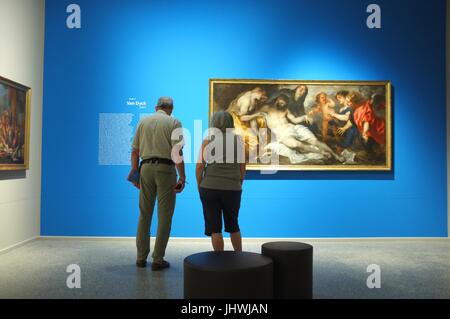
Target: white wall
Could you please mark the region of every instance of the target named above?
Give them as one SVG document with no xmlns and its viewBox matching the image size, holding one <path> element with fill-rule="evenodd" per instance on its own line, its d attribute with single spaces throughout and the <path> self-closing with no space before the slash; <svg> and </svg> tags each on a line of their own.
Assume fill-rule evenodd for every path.
<svg viewBox="0 0 450 319">
<path fill-rule="evenodd" d="M 0 0 L 0 75 L 7 78 L 32 88 L 30 131 L 30 169 L 26 172 L 10 172 L 0 171 L 0 251 L 4 249 L 39 235 L 40 231 L 41 160 L 42 104 L 43 80 L 44 21 L 44 0 Z"/>
</svg>

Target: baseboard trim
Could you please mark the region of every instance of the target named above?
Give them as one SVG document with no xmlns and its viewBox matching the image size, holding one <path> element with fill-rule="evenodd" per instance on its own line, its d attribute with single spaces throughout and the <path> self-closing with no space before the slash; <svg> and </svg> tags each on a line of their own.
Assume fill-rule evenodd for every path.
<svg viewBox="0 0 450 319">
<path fill-rule="evenodd" d="M 15 244 L 2 249 L 0 249 L 0 255 L 4 254 L 14 249 L 16 249 L 24 245 L 36 240 L 40 238 L 40 236 L 37 236 L 30 238 L 21 242 Z"/>
<path fill-rule="evenodd" d="M 253 241 L 257 242 L 262 241 L 320 241 L 324 242 L 331 241 L 341 242 L 360 241 L 409 241 L 413 240 L 436 241 L 449 240 L 449 237 L 370 237 L 328 238 L 269 238 L 243 237 L 243 240 L 251 242 Z M 100 236 L 40 236 L 39 239 L 46 240 L 55 239 L 78 240 L 98 240 L 102 241 L 113 240 L 122 240 L 126 241 L 131 240 L 135 240 L 135 237 L 122 237 Z M 169 241 L 205 241 L 209 242 L 211 238 L 207 237 L 171 237 Z M 151 241 L 156 238 L 151 237 Z"/>
<path fill-rule="evenodd" d="M 258 242 L 281 241 L 321 242 L 378 242 L 389 241 L 393 242 L 412 241 L 430 241 L 428 242 L 437 241 L 448 241 L 450 237 L 366 237 L 344 238 L 257 238 L 251 237 L 245 238 L 242 239 L 246 242 Z M 36 236 L 0 250 L 0 255 L 7 253 L 24 245 L 36 240 L 78 240 L 101 241 L 109 241 L 113 240 L 128 241 L 134 241 L 136 237 L 122 237 L 100 236 Z M 171 237 L 170 242 L 184 242 L 188 241 L 193 242 L 201 242 L 210 243 L 210 237 Z M 155 237 L 151 237 L 151 241 L 155 241 Z"/>
</svg>

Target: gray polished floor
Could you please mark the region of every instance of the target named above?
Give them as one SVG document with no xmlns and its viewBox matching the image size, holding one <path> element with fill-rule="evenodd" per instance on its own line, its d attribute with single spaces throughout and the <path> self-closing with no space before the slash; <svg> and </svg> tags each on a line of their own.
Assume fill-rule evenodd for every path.
<svg viewBox="0 0 450 319">
<path fill-rule="evenodd" d="M 182 263 L 184 256 L 211 249 L 208 241 L 171 239 L 167 252 L 167 259 L 173 266 L 168 270 L 153 273 L 150 268 L 138 269 L 134 266 L 135 256 L 135 248 L 134 241 L 130 239 L 97 240 L 93 239 L 40 239 L 0 255 L 0 298 L 183 298 L 183 273 Z M 450 298 L 450 243 L 449 239 L 435 240 L 374 240 L 318 240 L 306 241 L 314 246 L 314 298 Z M 67 289 L 66 281 L 69 274 L 65 270 L 69 264 L 78 264 L 81 269 L 81 289 Z M 368 289 L 366 283 L 368 275 L 367 266 L 371 264 L 378 264 L 381 270 L 381 289 Z M 252 239 L 244 242 L 244 250 L 259 252 L 262 241 Z M 230 249 L 229 242 L 226 249 Z"/>
</svg>

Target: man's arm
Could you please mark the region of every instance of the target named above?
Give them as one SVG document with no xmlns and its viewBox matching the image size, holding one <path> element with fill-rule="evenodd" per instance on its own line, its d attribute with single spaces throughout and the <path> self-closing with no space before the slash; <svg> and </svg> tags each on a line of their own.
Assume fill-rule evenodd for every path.
<svg viewBox="0 0 450 319">
<path fill-rule="evenodd" d="M 308 116 L 307 115 L 299 116 L 301 117 L 296 117 L 288 110 L 286 115 L 289 121 L 293 123 L 293 124 L 310 123 L 310 120 Z"/>
<path fill-rule="evenodd" d="M 137 171 L 139 167 L 139 158 L 140 154 L 139 149 L 137 149 L 133 148 L 131 155 L 131 160 L 132 170 Z"/>
<path fill-rule="evenodd" d="M 131 169 L 130 171 L 127 179 L 131 182 L 132 182 L 135 187 L 139 189 L 140 189 L 140 185 L 139 182 L 134 181 L 131 179 L 134 174 L 139 170 L 139 155 L 140 157 L 139 149 L 133 148 L 131 154 Z"/>
<path fill-rule="evenodd" d="M 183 190 L 185 186 L 186 179 L 185 172 L 185 168 L 184 159 L 182 159 L 181 162 L 175 164 L 177 169 L 179 178 L 177 183 L 175 187 L 175 192 L 177 193 L 181 193 Z M 182 158 L 182 150 L 180 150 L 181 156 Z"/>
<path fill-rule="evenodd" d="M 182 149 L 184 145 L 183 141 L 179 142 L 173 146 L 171 155 L 172 159 L 175 164 L 178 174 L 178 181 L 174 189 L 176 193 L 180 193 L 183 191 L 185 184 L 186 180 L 185 171 L 185 165 L 183 155 L 183 151 Z"/>
<path fill-rule="evenodd" d="M 178 174 L 178 181 L 174 189 L 176 193 L 180 193 L 184 190 L 186 180 L 185 171 L 185 167 L 182 149 L 184 145 L 184 140 L 183 131 L 182 127 L 181 122 L 177 121 L 171 135 L 172 145 L 171 157 L 175 164 Z"/>
</svg>

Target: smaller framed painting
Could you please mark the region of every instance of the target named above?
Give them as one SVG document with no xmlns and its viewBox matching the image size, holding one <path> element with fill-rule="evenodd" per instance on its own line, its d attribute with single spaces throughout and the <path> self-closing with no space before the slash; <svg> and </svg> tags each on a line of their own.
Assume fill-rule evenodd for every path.
<svg viewBox="0 0 450 319">
<path fill-rule="evenodd" d="M 29 170 L 30 118 L 30 112 L 31 90 L 30 88 L 0 76 L 0 170 Z"/>
</svg>

